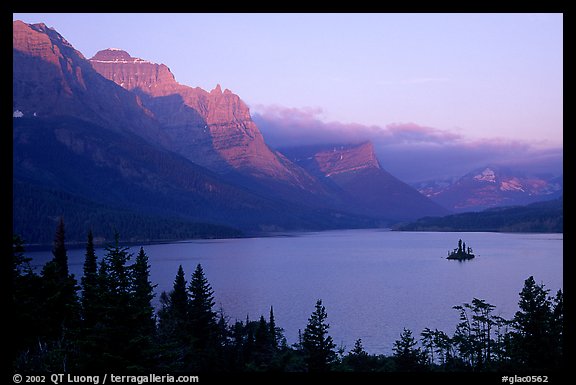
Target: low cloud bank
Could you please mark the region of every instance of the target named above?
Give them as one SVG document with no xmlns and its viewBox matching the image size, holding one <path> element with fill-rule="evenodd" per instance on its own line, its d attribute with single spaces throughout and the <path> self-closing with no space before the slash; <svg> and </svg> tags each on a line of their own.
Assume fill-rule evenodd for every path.
<svg viewBox="0 0 576 385">
<path fill-rule="evenodd" d="M 519 140 L 490 139 L 472 140 L 460 134 L 412 123 L 394 123 L 384 127 L 336 122 L 325 122 L 321 120 L 322 109 L 302 109 L 273 106 L 258 106 L 252 117 L 270 146 L 277 148 L 325 144 L 349 144 L 358 143 L 368 140 L 372 141 L 382 166 L 388 171 L 405 182 L 413 182 L 450 177 L 461 176 L 476 168 L 494 164 L 517 168 L 527 172 L 545 174 L 561 175 L 563 171 L 563 149 L 544 147 Z"/>
</svg>

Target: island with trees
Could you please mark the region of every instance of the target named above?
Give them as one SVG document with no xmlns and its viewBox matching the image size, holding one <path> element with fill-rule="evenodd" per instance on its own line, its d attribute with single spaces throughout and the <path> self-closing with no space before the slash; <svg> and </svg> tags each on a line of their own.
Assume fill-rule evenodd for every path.
<svg viewBox="0 0 576 385">
<path fill-rule="evenodd" d="M 448 255 L 447 259 L 452 260 L 469 260 L 475 258 L 473 251 L 470 247 L 466 247 L 466 243 L 459 239 L 458 243 L 458 247 L 449 252 L 448 251 Z"/>
</svg>

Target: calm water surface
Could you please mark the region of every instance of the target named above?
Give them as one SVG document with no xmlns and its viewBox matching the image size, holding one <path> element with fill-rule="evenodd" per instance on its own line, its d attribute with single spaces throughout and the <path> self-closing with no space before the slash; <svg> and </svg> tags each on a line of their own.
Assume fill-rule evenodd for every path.
<svg viewBox="0 0 576 385">
<path fill-rule="evenodd" d="M 479 298 L 497 306 L 494 312 L 510 319 L 518 309 L 517 302 L 525 279 L 533 275 L 537 283 L 543 283 L 553 294 L 563 287 L 563 234 L 450 233 L 432 232 L 397 232 L 370 229 L 303 233 L 272 237 L 222 240 L 202 240 L 143 246 L 151 263 L 151 280 L 158 284 L 157 292 L 170 290 L 179 265 L 183 266 L 188 281 L 198 262 L 202 264 L 205 274 L 215 292 L 216 308 L 222 308 L 231 321 L 267 317 L 273 305 L 277 325 L 285 329 L 285 335 L 289 343 L 297 342 L 298 329 L 304 329 L 317 299 L 322 299 L 328 314 L 329 332 L 337 345 L 344 345 L 349 351 L 360 337 L 367 352 L 391 354 L 393 344 L 405 327 L 411 329 L 416 336 L 426 327 L 439 329 L 451 334 L 458 322 L 458 312 L 451 307 Z M 456 247 L 459 237 L 475 250 L 476 259 L 464 262 L 446 260 L 447 252 Z M 84 249 L 68 250 L 71 271 L 80 280 L 84 259 Z M 29 252 L 38 267 L 51 258 L 50 252 Z M 104 249 L 97 249 L 97 256 L 102 257 Z M 140 248 L 135 246 L 130 249 L 135 255 Z"/>
</svg>

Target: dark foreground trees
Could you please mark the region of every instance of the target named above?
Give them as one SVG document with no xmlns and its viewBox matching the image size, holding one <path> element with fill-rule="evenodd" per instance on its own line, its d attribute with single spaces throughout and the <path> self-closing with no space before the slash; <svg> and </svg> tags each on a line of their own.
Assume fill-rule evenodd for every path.
<svg viewBox="0 0 576 385">
<path fill-rule="evenodd" d="M 134 258 L 127 247 L 120 246 L 118 234 L 99 261 L 96 255 L 91 234 L 87 237 L 84 268 L 80 286 L 68 270 L 64 223 L 60 220 L 55 236 L 52 259 L 36 275 L 24 253 L 23 240 L 13 237 L 11 265 L 12 305 L 10 331 L 13 336 L 10 354 L 13 370 L 20 372 L 127 372 L 138 373 L 154 371 L 160 372 L 319 372 L 334 371 L 379 372 L 383 371 L 414 372 L 434 371 L 445 372 L 515 371 L 528 370 L 550 371 L 562 369 L 563 359 L 563 293 L 559 290 L 553 297 L 545 287 L 529 276 L 520 294 L 519 309 L 510 321 L 500 317 L 492 304 L 478 298 L 453 308 L 459 313 L 460 321 L 451 337 L 443 331 L 424 328 L 419 338 L 406 328 L 394 344 L 392 356 L 368 354 L 359 338 L 347 355 L 344 348 L 337 350 L 329 332 L 328 313 L 319 299 L 298 342 L 290 346 L 276 322 L 272 306 L 267 317 L 230 321 L 222 310 L 215 311 L 214 292 L 200 263 L 187 279 L 183 266 L 178 268 L 171 291 L 161 293 L 157 312 L 152 305 L 155 285 L 151 282 L 148 257 L 142 247 Z"/>
<path fill-rule="evenodd" d="M 543 284 L 537 284 L 532 276 L 525 281 L 524 287 L 520 293 L 519 310 L 512 321 L 514 329 L 511 335 L 512 348 L 511 353 L 511 359 L 514 365 L 529 367 L 535 369 L 543 369 L 560 366 L 562 358 L 563 336 L 563 292 L 559 290 L 553 298 L 548 295 L 549 290 L 545 289 Z"/>
<path fill-rule="evenodd" d="M 304 332 L 302 345 L 308 371 L 311 372 L 324 372 L 330 370 L 331 366 L 336 361 L 336 354 L 335 350 L 336 346 L 333 342 L 332 337 L 328 335 L 329 324 L 326 322 L 327 318 L 326 310 L 321 300 L 317 300 L 314 311 L 308 321 L 308 324 Z"/>
<path fill-rule="evenodd" d="M 80 318 L 79 312 L 80 306 L 77 294 L 77 284 L 73 275 L 69 274 L 67 251 L 65 245 L 65 234 L 64 223 L 61 219 L 57 226 L 52 251 L 53 257 L 42 269 L 40 276 L 36 276 L 30 267 L 29 260 L 23 256 L 22 242 L 17 236 L 13 240 L 13 279 L 14 289 L 13 300 L 15 319 L 16 339 L 22 339 L 21 349 L 15 356 L 15 366 L 41 370 L 63 371 L 68 369 L 75 360 L 77 335 Z"/>
</svg>

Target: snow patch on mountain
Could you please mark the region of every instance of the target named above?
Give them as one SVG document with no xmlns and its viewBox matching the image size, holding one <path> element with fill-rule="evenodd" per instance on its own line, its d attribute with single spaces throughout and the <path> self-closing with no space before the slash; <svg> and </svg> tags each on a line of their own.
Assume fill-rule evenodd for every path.
<svg viewBox="0 0 576 385">
<path fill-rule="evenodd" d="M 512 178 L 512 179 L 502 181 L 500 184 L 500 190 L 505 191 L 518 191 L 525 192 L 524 186 L 522 185 L 521 181 L 516 178 Z"/>
<path fill-rule="evenodd" d="M 496 177 L 495 173 L 492 169 L 488 168 L 487 168 L 480 174 L 476 175 L 473 177 L 475 180 L 488 182 L 495 183 L 496 181 Z"/>
</svg>

